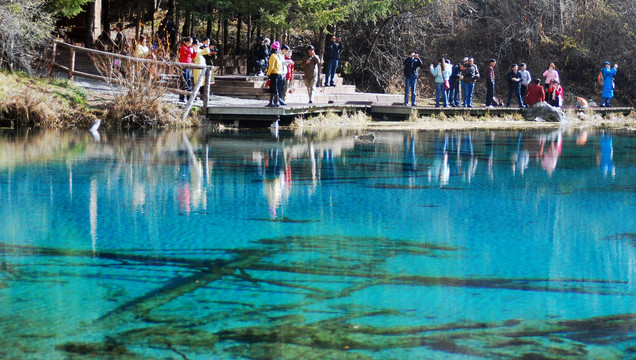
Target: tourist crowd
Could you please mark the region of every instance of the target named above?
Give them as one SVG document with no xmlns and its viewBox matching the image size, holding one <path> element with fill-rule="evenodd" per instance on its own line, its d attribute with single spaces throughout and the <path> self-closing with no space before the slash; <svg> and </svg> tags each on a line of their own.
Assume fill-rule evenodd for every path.
<svg viewBox="0 0 636 360">
<path fill-rule="evenodd" d="M 491 59 L 485 73 L 486 89 L 485 105 L 489 107 L 502 106 L 510 107 L 513 100 L 517 102 L 520 108 L 525 108 L 539 102 L 546 102 L 555 107 L 561 107 L 564 102 L 564 92 L 556 66 L 552 62 L 543 73 L 544 86 L 539 78 L 533 80 L 532 76 L 525 63 L 511 65 L 506 77 L 509 89 L 506 103 L 495 97 L 495 90 L 496 76 L 495 67 L 497 63 L 496 59 Z M 449 59 L 441 58 L 437 65 L 430 64 L 430 71 L 434 78 L 435 86 L 435 107 L 462 107 L 469 108 L 473 107 L 473 95 L 476 81 L 481 77 L 479 70 L 473 58 L 465 57 L 462 61 L 453 65 Z M 404 106 L 416 106 L 416 90 L 419 74 L 418 69 L 424 66 L 417 52 L 411 52 L 404 62 L 405 91 L 404 96 Z M 618 65 L 611 67 L 611 63 L 606 61 L 598 77 L 599 84 L 603 87 L 601 107 L 610 107 L 610 101 L 614 96 L 614 77 L 617 73 Z"/>
<path fill-rule="evenodd" d="M 564 92 L 559 74 L 554 63 L 550 63 L 547 69 L 542 73 L 543 79 L 533 78 L 525 63 L 511 64 L 505 79 L 508 84 L 507 102 L 495 97 L 496 72 L 497 60 L 491 58 L 485 72 L 486 97 L 485 102 L 486 107 L 504 106 L 509 107 L 515 102 L 522 108 L 534 105 L 539 102 L 546 102 L 555 107 L 561 107 L 564 103 Z M 292 59 L 292 50 L 288 46 L 261 36 L 249 54 L 248 63 L 248 75 L 268 76 L 270 98 L 267 107 L 274 107 L 285 105 L 286 95 L 292 92 L 294 69 L 295 63 Z M 430 64 L 429 68 L 435 82 L 435 107 L 473 107 L 475 83 L 482 77 L 474 58 L 466 57 L 461 61 L 452 65 L 450 59 L 441 58 L 436 65 Z M 184 36 L 179 49 L 179 62 L 188 64 L 213 65 L 218 50 L 207 37 L 202 41 Z M 413 50 L 403 62 L 404 80 L 404 106 L 416 106 L 417 81 L 420 75 L 419 69 L 424 67 L 422 58 Z M 309 103 L 313 103 L 319 76 L 319 72 L 323 62 L 315 52 L 314 46 L 310 45 L 305 48 L 306 52 L 299 63 L 302 67 Z M 341 39 L 333 35 L 326 40 L 324 56 L 325 74 L 324 87 L 335 86 L 335 77 L 343 47 Z M 598 76 L 598 81 L 602 89 L 601 107 L 609 107 L 614 94 L 615 81 L 618 65 L 606 61 Z M 190 92 L 201 76 L 201 70 L 184 68 L 182 72 L 181 89 Z M 123 25 L 119 22 L 116 26 L 116 37 L 111 42 L 114 51 L 121 54 L 129 54 L 126 37 L 123 33 Z M 148 47 L 146 37 L 142 34 L 133 44 L 133 55 L 142 58 L 155 58 L 152 50 Z M 186 95 L 180 95 L 180 102 L 185 101 Z"/>
</svg>

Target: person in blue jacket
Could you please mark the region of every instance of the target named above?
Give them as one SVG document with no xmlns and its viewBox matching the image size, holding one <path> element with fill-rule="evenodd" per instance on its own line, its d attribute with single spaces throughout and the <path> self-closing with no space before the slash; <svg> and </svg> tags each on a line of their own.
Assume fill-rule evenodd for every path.
<svg viewBox="0 0 636 360">
<path fill-rule="evenodd" d="M 614 97 L 614 76 L 617 74 L 618 64 L 615 64 L 613 68 L 611 68 L 611 64 L 608 60 L 603 64 L 605 65 L 601 72 L 603 80 L 603 86 L 601 107 L 610 107 L 610 99 Z"/>
</svg>

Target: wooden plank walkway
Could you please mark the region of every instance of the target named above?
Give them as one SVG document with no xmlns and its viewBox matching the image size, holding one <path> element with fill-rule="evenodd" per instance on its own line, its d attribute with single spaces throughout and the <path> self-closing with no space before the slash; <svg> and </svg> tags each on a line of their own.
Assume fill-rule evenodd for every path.
<svg viewBox="0 0 636 360">
<path fill-rule="evenodd" d="M 274 108 L 264 107 L 260 105 L 224 106 L 213 106 L 208 108 L 208 119 L 214 120 L 239 126 L 241 121 L 251 121 L 275 123 L 279 121 L 290 122 L 297 118 L 312 117 L 329 112 L 339 115 L 346 113 L 353 113 L 361 111 L 371 116 L 374 120 L 393 121 L 404 121 L 412 117 L 429 116 L 444 114 L 449 117 L 458 116 L 472 116 L 476 117 L 487 116 L 501 116 L 517 114 L 523 114 L 526 109 L 507 107 L 497 107 L 493 108 L 479 107 L 465 108 L 461 107 L 441 108 L 422 106 L 415 107 L 399 105 L 365 103 L 359 104 L 349 103 L 347 104 L 308 104 L 304 105 L 294 104 Z M 627 115 L 633 112 L 633 107 L 612 107 L 608 108 L 596 107 L 585 110 L 579 110 L 572 106 L 563 110 L 573 110 L 579 112 L 592 112 L 604 116 L 617 113 Z"/>
</svg>

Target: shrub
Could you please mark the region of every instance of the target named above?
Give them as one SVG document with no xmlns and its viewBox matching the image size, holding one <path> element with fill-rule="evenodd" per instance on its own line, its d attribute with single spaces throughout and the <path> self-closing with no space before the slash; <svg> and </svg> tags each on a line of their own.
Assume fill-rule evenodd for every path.
<svg viewBox="0 0 636 360">
<path fill-rule="evenodd" d="M 165 79 L 173 79 L 179 76 L 181 70 L 173 64 L 167 61 L 160 63 L 146 64 L 133 61 L 123 61 L 115 67 L 112 58 L 100 57 L 95 57 L 94 61 L 99 72 L 104 76 L 116 95 L 113 98 L 111 103 L 106 106 L 107 110 L 103 124 L 104 127 L 127 128 L 154 127 L 189 127 L 197 125 L 196 112 L 185 120 L 181 120 L 182 109 L 166 102 L 164 98 L 167 94 L 170 84 Z"/>
<path fill-rule="evenodd" d="M 12 71 L 21 70 L 30 74 L 33 71 L 31 66 L 33 58 L 42 52 L 42 44 L 47 44 L 50 42 L 44 40 L 49 38 L 53 29 L 54 21 L 50 12 L 44 11 L 45 1 L 41 0 L 36 0 L 22 1 L 0 0 L 0 66 L 8 68 Z"/>
</svg>

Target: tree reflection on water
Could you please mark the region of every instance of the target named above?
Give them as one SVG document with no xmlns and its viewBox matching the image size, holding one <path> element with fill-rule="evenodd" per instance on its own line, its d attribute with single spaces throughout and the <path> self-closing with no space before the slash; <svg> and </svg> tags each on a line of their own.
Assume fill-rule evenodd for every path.
<svg viewBox="0 0 636 360">
<path fill-rule="evenodd" d="M 519 132 L 377 132 L 373 139 L 362 140 L 352 132 L 281 134 L 277 138 L 266 132 L 227 132 L 183 131 L 101 134 L 99 143 L 89 133 L 39 132 L 0 135 L 0 213 L 4 230 L 0 238 L 0 293 L 5 309 L 0 312 L 2 358 L 118 359 L 199 358 L 260 359 L 485 358 L 508 359 L 617 359 L 633 357 L 636 315 L 625 311 L 575 318 L 554 316 L 573 299 L 590 299 L 601 304 L 632 301 L 632 275 L 618 276 L 633 257 L 633 232 L 602 233 L 583 258 L 610 264 L 601 275 L 577 269 L 566 276 L 559 260 L 573 256 L 577 246 L 589 239 L 559 239 L 559 231 L 572 232 L 562 196 L 585 190 L 633 194 L 633 184 L 616 182 L 602 188 L 597 177 L 583 177 L 553 185 L 561 170 L 591 168 L 597 176 L 615 177 L 631 165 L 629 154 L 611 134 L 586 133 L 585 140 L 573 145 L 579 134 Z M 483 235 L 477 251 L 472 246 L 479 220 L 499 211 L 467 213 L 471 207 L 451 195 L 497 187 L 501 179 L 513 179 L 517 192 L 500 200 L 505 210 L 526 202 L 537 208 L 547 193 L 558 200 L 547 226 L 554 259 L 536 274 L 520 276 L 525 259 L 511 257 L 511 267 L 499 272 L 491 255 L 504 242 L 518 242 L 523 255 L 532 259 L 538 251 L 537 238 L 522 229 L 529 224 L 515 224 L 526 238 Z M 463 312 L 470 301 L 477 300 L 518 307 L 541 303 L 541 316 L 495 316 L 489 319 Z M 413 232 L 411 237 L 391 234 L 391 224 L 408 234 L 408 226 L 432 231 Z M 628 197 L 613 207 L 633 207 L 633 197 Z M 441 261 L 451 265 L 442 271 L 436 271 Z M 363 224 L 362 234 L 350 235 Z M 443 307 L 453 314 L 438 313 Z M 337 194 L 340 185 L 348 190 Z M 492 267 L 471 267 L 475 263 Z M 300 212 L 299 207 L 316 210 Z"/>
</svg>

